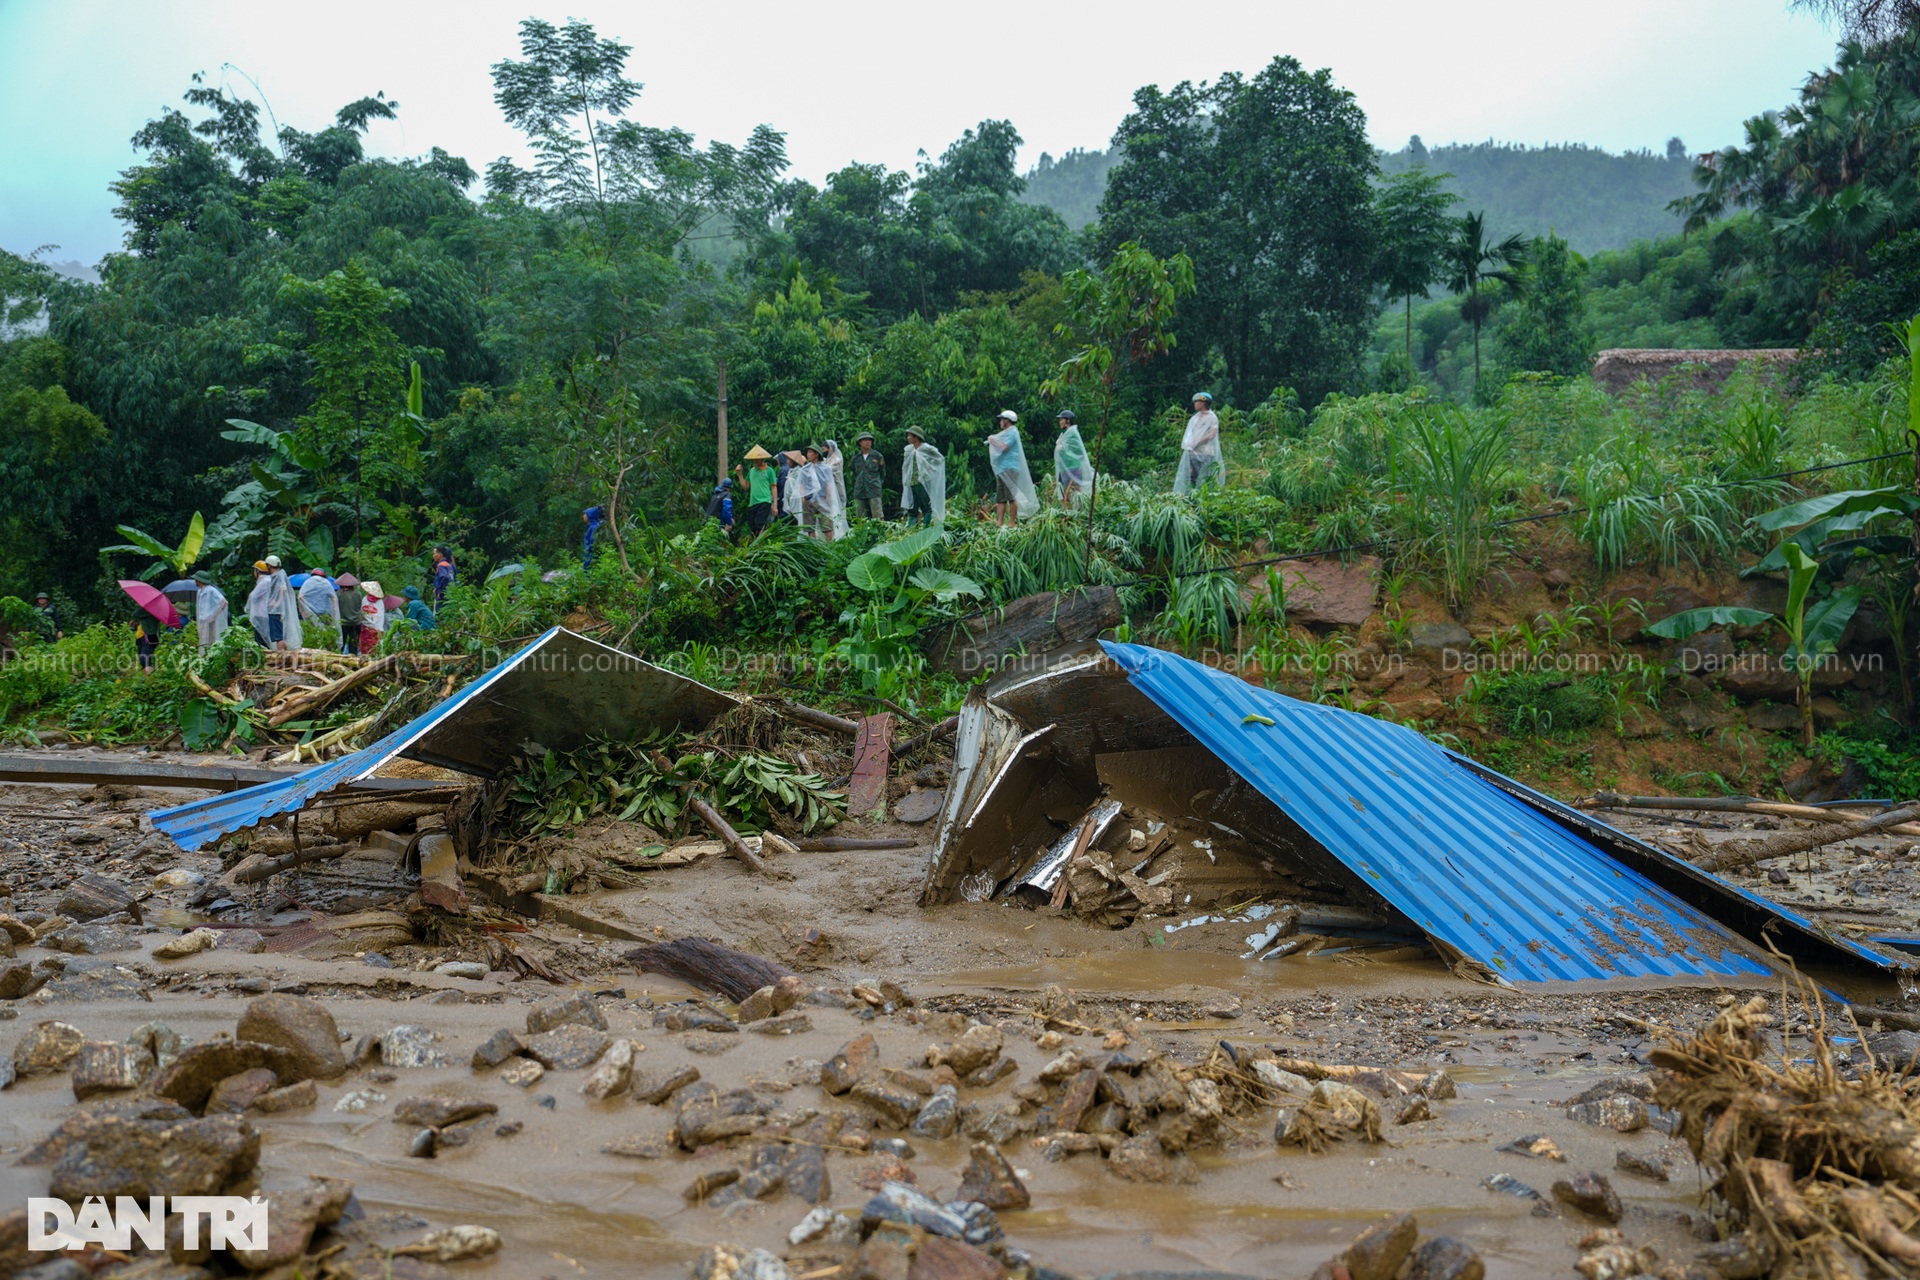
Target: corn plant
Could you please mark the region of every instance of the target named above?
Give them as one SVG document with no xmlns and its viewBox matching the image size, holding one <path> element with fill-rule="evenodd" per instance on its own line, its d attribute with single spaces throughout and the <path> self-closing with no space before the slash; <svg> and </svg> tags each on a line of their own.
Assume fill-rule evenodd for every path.
<svg viewBox="0 0 1920 1280">
<path fill-rule="evenodd" d="M 1457 614 L 1465 614 L 1475 587 L 1484 576 L 1493 549 L 1493 509 L 1505 476 L 1510 448 L 1504 416 L 1489 414 L 1478 421 L 1459 407 L 1417 409 L 1406 416 L 1407 440 L 1396 462 L 1397 478 L 1408 492 L 1405 507 L 1418 538 L 1418 553 L 1436 566 L 1449 607 Z"/>
</svg>

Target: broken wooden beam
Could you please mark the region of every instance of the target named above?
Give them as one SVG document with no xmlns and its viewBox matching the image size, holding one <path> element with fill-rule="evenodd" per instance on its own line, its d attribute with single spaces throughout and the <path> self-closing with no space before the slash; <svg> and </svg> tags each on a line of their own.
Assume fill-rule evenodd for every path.
<svg viewBox="0 0 1920 1280">
<path fill-rule="evenodd" d="M 234 885 L 257 883 L 281 872 L 312 863 L 339 858 L 353 848 L 352 844 L 343 842 L 311 845 L 278 857 L 267 858 L 252 854 L 223 878 Z"/>
<path fill-rule="evenodd" d="M 903 849 L 915 847 L 918 842 L 912 839 L 900 837 L 875 838 L 834 837 L 811 838 L 797 841 L 797 850 L 805 852 L 824 852 Z"/>
<path fill-rule="evenodd" d="M 781 698 L 764 699 L 764 704 L 781 716 L 801 724 L 849 737 L 857 737 L 859 732 L 858 722 Z"/>
<path fill-rule="evenodd" d="M 791 873 L 775 868 L 753 852 L 725 819 L 705 800 L 697 795 L 689 794 L 688 801 L 695 814 L 720 838 L 732 855 L 757 873 L 778 879 L 791 879 Z"/>
<path fill-rule="evenodd" d="M 1783 832 L 1768 838 L 1723 846 L 1695 861 L 1694 865 L 1702 870 L 1718 872 L 1746 867 L 1857 837 L 1876 834 L 1920 818 L 1920 803 L 1890 810 L 1867 819 L 1805 831 Z"/>
<path fill-rule="evenodd" d="M 959 719 L 957 715 L 949 717 L 921 733 L 894 745 L 891 752 L 896 759 L 906 757 L 934 740 L 945 737 L 950 737 L 957 730 Z"/>
<path fill-rule="evenodd" d="M 1751 797 L 1679 797 L 1633 796 L 1601 792 L 1580 802 L 1580 807 L 1590 809 L 1721 812 L 1801 819 L 1834 824 L 1854 823 L 1867 815 L 1847 811 L 1846 806 L 1824 807 L 1761 800 Z M 1903 824 L 1885 830 L 1887 834 L 1920 836 L 1920 824 Z M 1853 806 L 1859 808 L 1870 807 L 1864 804 Z"/>
</svg>

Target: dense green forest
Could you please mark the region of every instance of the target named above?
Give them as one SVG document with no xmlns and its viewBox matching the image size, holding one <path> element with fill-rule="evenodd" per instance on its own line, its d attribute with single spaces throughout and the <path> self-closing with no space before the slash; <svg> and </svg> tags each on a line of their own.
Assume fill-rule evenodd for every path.
<svg viewBox="0 0 1920 1280">
<path fill-rule="evenodd" d="M 365 155 L 364 129 L 401 109 L 380 95 L 352 100 L 332 120 L 267 130 L 257 104 L 194 81 L 182 102 L 133 133 L 142 158 L 112 185 L 127 241 L 92 284 L 15 254 L 0 259 L 11 338 L 0 344 L 0 596 L 51 586 L 72 612 L 117 608 L 112 580 L 150 566 L 102 549 L 126 525 L 172 547 L 198 512 L 209 530 L 202 563 L 232 570 L 268 552 L 412 579 L 436 541 L 478 564 L 561 554 L 578 541 L 582 509 L 605 506 L 622 544 L 694 527 L 714 480 L 719 370 L 727 368 L 733 458 L 754 442 L 783 450 L 872 428 L 895 465 L 909 425 L 942 451 L 958 499 L 992 486 L 983 439 L 1001 408 L 1021 414 L 1036 474 L 1047 471 L 1055 409 L 1076 408 L 1103 473 L 1164 485 L 1191 393 L 1210 389 L 1231 431 L 1298 433 L 1335 398 L 1388 390 L 1492 405 L 1522 375 L 1578 376 L 1599 344 L 1818 345 L 1824 376 L 1867 378 L 1898 344 L 1884 326 L 1919 303 L 1911 119 L 1920 66 L 1914 38 L 1847 47 L 1786 109 L 1749 121 L 1746 145 L 1705 159 L 1670 217 L 1686 233 L 1583 256 L 1569 231 L 1529 236 L 1502 224 L 1544 173 L 1579 173 L 1578 192 L 1654 198 L 1679 161 L 1568 149 L 1452 148 L 1382 158 L 1368 142 L 1363 107 L 1326 71 L 1279 56 L 1257 75 L 1139 90 L 1107 153 L 1076 153 L 1021 176 L 1015 124 L 986 119 L 909 173 L 853 162 L 817 185 L 790 177 L 776 125 L 702 147 L 684 129 L 646 121 L 626 46 L 582 23 L 527 22 L 518 53 L 491 68 L 498 107 L 536 159 L 476 168 L 438 148 L 400 162 Z M 1084 229 L 1036 197 L 1072 189 L 1082 209 L 1098 178 L 1098 204 Z M 1507 193 L 1476 204 L 1453 193 L 1465 174 Z"/>
</svg>

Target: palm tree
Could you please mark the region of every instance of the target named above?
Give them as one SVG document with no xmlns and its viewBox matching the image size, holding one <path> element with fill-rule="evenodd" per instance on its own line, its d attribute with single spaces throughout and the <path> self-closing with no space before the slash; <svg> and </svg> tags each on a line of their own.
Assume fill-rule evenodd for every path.
<svg viewBox="0 0 1920 1280">
<path fill-rule="evenodd" d="M 1493 245 L 1485 237 L 1484 212 L 1464 214 L 1446 256 L 1448 290 L 1455 295 L 1466 294 L 1461 310 L 1462 317 L 1472 323 L 1474 339 L 1475 381 L 1477 386 L 1481 371 L 1480 333 L 1482 324 L 1493 310 L 1495 299 L 1481 291 L 1487 281 L 1498 281 L 1518 290 L 1522 280 L 1517 270 L 1526 259 L 1528 242 L 1516 233 Z"/>
</svg>

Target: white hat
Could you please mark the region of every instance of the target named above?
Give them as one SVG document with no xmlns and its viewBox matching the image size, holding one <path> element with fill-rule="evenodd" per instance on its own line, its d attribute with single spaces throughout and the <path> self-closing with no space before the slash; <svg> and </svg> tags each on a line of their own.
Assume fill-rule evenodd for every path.
<svg viewBox="0 0 1920 1280">
<path fill-rule="evenodd" d="M 997 416 L 997 420 L 1003 420 L 1017 424 L 1018 420 L 1017 414 L 1013 411 L 1009 409 L 1003 409 Z"/>
<path fill-rule="evenodd" d="M 278 569 L 282 567 L 282 560 L 276 555 L 269 554 L 264 560 L 271 568 Z"/>
</svg>

